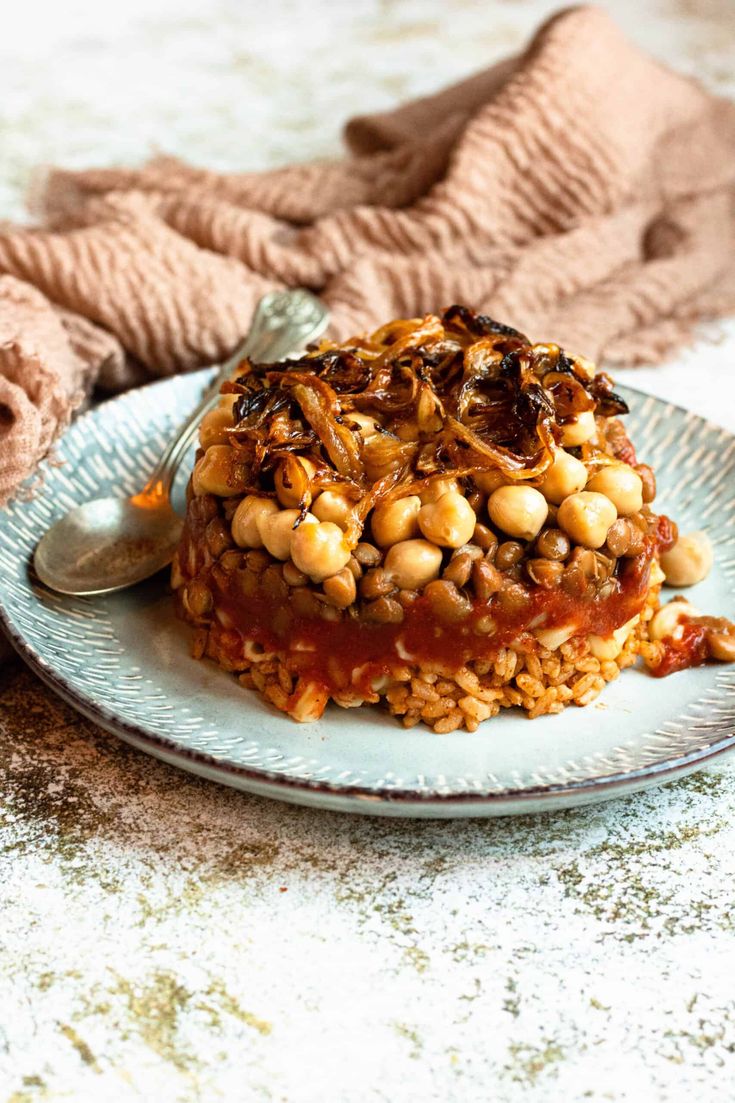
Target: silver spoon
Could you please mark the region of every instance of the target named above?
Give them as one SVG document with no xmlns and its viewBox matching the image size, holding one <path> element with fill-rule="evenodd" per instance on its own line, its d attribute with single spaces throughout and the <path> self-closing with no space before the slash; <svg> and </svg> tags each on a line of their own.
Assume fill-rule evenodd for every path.
<svg viewBox="0 0 735 1103">
<path fill-rule="evenodd" d="M 173 509 L 170 496 L 175 474 L 197 431 L 202 416 L 216 403 L 222 382 L 230 378 L 245 355 L 265 363 L 279 360 L 300 350 L 325 330 L 329 311 L 310 292 L 300 289 L 267 294 L 257 306 L 249 335 L 222 367 L 213 383 L 164 452 L 144 488 L 130 498 L 107 497 L 90 501 L 71 510 L 45 533 L 34 552 L 34 567 L 39 579 L 50 588 L 66 594 L 85 595 L 108 593 L 129 587 L 153 575 L 172 560 L 184 521 Z"/>
</svg>

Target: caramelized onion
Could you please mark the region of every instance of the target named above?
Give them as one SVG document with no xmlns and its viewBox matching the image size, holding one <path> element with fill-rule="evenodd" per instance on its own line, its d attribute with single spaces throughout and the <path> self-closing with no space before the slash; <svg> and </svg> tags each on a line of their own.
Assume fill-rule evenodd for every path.
<svg viewBox="0 0 735 1103">
<path fill-rule="evenodd" d="M 590 379 L 587 369 L 554 344 L 532 345 L 521 332 L 461 306 L 452 306 L 441 315 L 390 322 L 374 333 L 339 346 L 326 342 L 302 357 L 270 366 L 244 362 L 240 378 L 222 388 L 239 396 L 234 406 L 235 424 L 228 435 L 250 472 L 250 482 L 263 494 L 272 494 L 272 479 L 277 465 L 298 455 L 310 458 L 317 468 L 302 496 L 300 508 L 304 514 L 314 493 L 338 482 L 356 502 L 355 519 L 346 538 L 356 544 L 367 513 L 381 500 L 414 492 L 429 479 L 450 475 L 460 477 L 497 469 L 510 480 L 537 478 L 548 469 L 564 423 L 589 410 L 606 417 L 628 411 L 604 373 Z M 355 412 L 376 418 L 376 432 L 365 438 L 349 415 Z"/>
</svg>

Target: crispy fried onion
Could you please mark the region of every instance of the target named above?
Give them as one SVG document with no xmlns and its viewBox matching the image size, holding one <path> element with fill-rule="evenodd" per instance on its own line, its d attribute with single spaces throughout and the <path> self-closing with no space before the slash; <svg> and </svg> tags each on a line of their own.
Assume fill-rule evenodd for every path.
<svg viewBox="0 0 735 1103">
<path fill-rule="evenodd" d="M 400 496 L 439 476 L 465 476 L 496 469 L 512 480 L 538 478 L 549 467 L 563 424 L 587 409 L 607 418 L 628 411 L 606 374 L 591 377 L 586 367 L 554 344 L 532 345 L 521 332 L 458 305 L 437 316 L 389 322 L 370 337 L 360 337 L 339 346 L 326 342 L 299 358 L 274 365 L 244 364 L 242 375 L 223 389 L 239 396 L 234 407 L 235 425 L 228 435 L 250 470 L 251 489 L 270 495 L 275 467 L 285 463 L 285 477 L 301 490 L 302 516 L 318 491 L 336 485 L 356 503 L 346 537 L 355 544 L 369 511 L 386 496 Z M 317 468 L 312 478 L 304 477 L 295 459 L 308 456 Z"/>
</svg>

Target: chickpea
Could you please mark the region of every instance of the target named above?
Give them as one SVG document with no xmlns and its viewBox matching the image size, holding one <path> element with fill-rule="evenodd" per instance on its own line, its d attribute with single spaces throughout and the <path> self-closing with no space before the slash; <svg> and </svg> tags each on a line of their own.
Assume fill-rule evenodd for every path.
<svg viewBox="0 0 735 1103">
<path fill-rule="evenodd" d="M 649 625 L 649 635 L 652 640 L 659 641 L 668 636 L 676 637 L 681 635 L 681 628 L 680 621 L 682 617 L 691 617 L 699 615 L 699 611 L 689 602 L 683 599 L 674 598 L 656 612 Z"/>
<path fill-rule="evenodd" d="M 567 447 L 576 447 L 592 439 L 596 434 L 596 425 L 593 411 L 589 410 L 582 412 L 572 421 L 562 426 L 562 446 Z"/>
<path fill-rule="evenodd" d="M 312 507 L 313 514 L 321 521 L 334 523 L 344 530 L 349 523 L 353 512 L 354 503 L 338 490 L 324 490 L 315 500 Z"/>
<path fill-rule="evenodd" d="M 419 590 L 431 581 L 439 577 L 442 560 L 442 553 L 440 548 L 426 540 L 412 539 L 394 544 L 385 555 L 385 570 L 400 590 Z"/>
<path fill-rule="evenodd" d="M 547 518 L 548 512 L 547 502 L 541 492 L 531 487 L 522 485 L 502 486 L 492 493 L 488 502 L 488 512 L 492 522 L 509 535 L 524 540 L 532 540 L 537 536 Z"/>
<path fill-rule="evenodd" d="M 461 495 L 461 491 L 457 480 L 453 478 L 448 477 L 446 478 L 434 479 L 419 491 L 421 501 L 424 505 L 436 502 L 447 493 L 451 492 Z"/>
<path fill-rule="evenodd" d="M 235 542 L 239 547 L 254 548 L 260 548 L 264 545 L 258 526 L 259 518 L 280 512 L 277 504 L 273 499 L 261 498 L 255 495 L 247 495 L 238 505 L 231 523 L 232 536 Z"/>
<path fill-rule="evenodd" d="M 708 575 L 713 563 L 713 550 L 709 537 L 702 530 L 681 536 L 670 550 L 661 554 L 660 562 L 668 584 L 678 587 L 691 586 L 701 581 Z"/>
<path fill-rule="evenodd" d="M 418 524 L 424 536 L 439 546 L 458 548 L 469 542 L 472 538 L 476 523 L 476 516 L 469 502 L 458 492 L 450 490 L 438 499 L 423 506 L 418 513 Z"/>
<path fill-rule="evenodd" d="M 587 482 L 588 473 L 584 464 L 578 459 L 562 449 L 558 449 L 555 454 L 553 462 L 546 472 L 539 488 L 543 495 L 551 502 L 558 505 L 567 497 L 584 489 Z"/>
<path fill-rule="evenodd" d="M 617 518 L 617 513 L 614 505 L 604 494 L 584 491 L 569 496 L 560 505 L 557 518 L 559 525 L 574 543 L 593 549 L 600 548 L 605 543 L 608 530 Z"/>
<path fill-rule="evenodd" d="M 639 475 L 629 466 L 625 464 L 616 464 L 602 467 L 590 478 L 587 484 L 587 489 L 606 495 L 614 503 L 619 516 L 628 516 L 639 512 L 643 505 L 643 484 Z"/>
<path fill-rule="evenodd" d="M 730 633 L 709 631 L 707 634 L 706 639 L 710 657 L 719 661 L 730 662 L 735 662 L 735 636 Z"/>
<path fill-rule="evenodd" d="M 291 557 L 291 547 L 293 538 L 295 534 L 294 525 L 299 517 L 299 509 L 288 509 L 263 514 L 258 517 L 257 524 L 259 534 L 266 549 L 274 558 L 285 561 Z M 319 524 L 318 519 L 308 512 L 298 528 L 315 526 Z M 296 564 L 301 570 L 300 564 Z"/>
<path fill-rule="evenodd" d="M 404 540 L 411 539 L 419 534 L 418 517 L 421 506 L 421 501 L 420 497 L 413 495 L 404 498 L 379 504 L 372 513 L 372 533 L 377 544 L 382 547 L 386 547 Z"/>
<path fill-rule="evenodd" d="M 359 412 L 353 412 L 345 415 L 345 420 L 349 427 L 355 427 L 364 441 L 376 435 L 379 430 L 376 422 L 374 418 Z"/>
<path fill-rule="evenodd" d="M 346 566 L 351 554 L 350 549 L 339 526 L 331 522 L 318 522 L 314 524 L 301 524 L 293 533 L 291 541 L 291 557 L 295 565 L 315 582 L 322 582 L 341 571 Z"/>
<path fill-rule="evenodd" d="M 291 462 L 282 461 L 277 469 L 274 481 L 277 496 L 279 501 L 284 507 L 291 508 L 300 505 L 303 495 L 307 489 L 309 481 L 315 473 L 316 469 L 315 464 L 309 459 L 302 457 L 291 457 Z"/>
<path fill-rule="evenodd" d="M 195 495 L 200 496 L 207 493 L 223 497 L 231 496 L 243 492 L 247 483 L 244 463 L 238 461 L 236 452 L 229 445 L 215 444 L 210 447 L 196 464 L 192 476 L 192 484 Z"/>
<path fill-rule="evenodd" d="M 488 495 L 500 487 L 508 483 L 506 476 L 498 470 L 490 470 L 486 471 L 473 473 L 473 479 L 479 490 Z"/>
<path fill-rule="evenodd" d="M 234 401 L 240 396 L 234 394 L 221 396 L 218 405 L 207 413 L 202 419 L 199 429 L 199 438 L 201 447 L 206 449 L 216 444 L 222 445 L 228 443 L 228 437 L 227 430 L 232 428 L 234 423 L 233 412 Z"/>
</svg>

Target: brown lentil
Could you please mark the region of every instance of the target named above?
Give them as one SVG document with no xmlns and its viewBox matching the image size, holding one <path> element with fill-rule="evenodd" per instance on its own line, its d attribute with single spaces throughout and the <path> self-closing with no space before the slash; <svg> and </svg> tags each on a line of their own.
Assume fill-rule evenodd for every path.
<svg viewBox="0 0 735 1103">
<path fill-rule="evenodd" d="M 484 495 L 479 491 L 475 490 L 468 495 L 467 500 L 475 513 L 479 515 L 483 509 L 485 501 Z"/>
<path fill-rule="evenodd" d="M 250 551 L 246 555 L 246 561 L 247 569 L 256 574 L 260 574 L 270 565 L 271 561 L 270 557 L 267 552 L 261 549 L 255 549 Z"/>
<path fill-rule="evenodd" d="M 588 593 L 590 586 L 586 575 L 578 564 L 574 563 L 566 567 L 563 573 L 561 581 L 561 587 L 568 595 L 578 598 L 584 597 Z"/>
<path fill-rule="evenodd" d="M 504 581 L 497 599 L 502 609 L 507 613 L 512 615 L 520 611 L 527 606 L 531 599 L 527 589 L 521 584 L 509 581 Z"/>
<path fill-rule="evenodd" d="M 281 566 L 272 565 L 265 570 L 260 579 L 259 585 L 262 591 L 273 605 L 277 606 L 284 602 L 288 595 L 288 586 L 284 578 Z"/>
<path fill-rule="evenodd" d="M 307 575 L 296 567 L 294 563 L 290 561 L 286 561 L 283 566 L 282 570 L 284 579 L 290 587 L 298 587 L 306 585 L 309 581 Z"/>
<path fill-rule="evenodd" d="M 234 571 L 245 567 L 245 555 L 239 550 L 232 549 L 223 553 L 220 559 L 220 565 L 226 573 L 230 573 Z"/>
<path fill-rule="evenodd" d="M 189 610 L 194 617 L 199 618 L 207 615 L 212 610 L 213 604 L 213 597 L 211 592 L 208 587 L 198 580 L 193 580 L 187 584 L 185 592 L 185 601 Z"/>
<path fill-rule="evenodd" d="M 458 587 L 465 586 L 469 580 L 472 570 L 474 558 L 464 550 L 457 555 L 453 557 L 443 573 L 443 579 L 452 584 Z"/>
<path fill-rule="evenodd" d="M 362 577 L 363 571 L 362 567 L 354 555 L 351 555 L 347 565 L 347 567 L 353 575 L 356 581 Z"/>
<path fill-rule="evenodd" d="M 377 566 L 382 560 L 382 554 L 377 547 L 367 542 L 359 542 L 354 551 L 354 556 L 358 563 L 364 568 L 369 568 Z"/>
<path fill-rule="evenodd" d="M 614 562 L 606 556 L 587 548 L 575 547 L 569 559 L 569 566 L 578 566 L 587 578 L 600 581 L 610 576 L 614 567 Z"/>
<path fill-rule="evenodd" d="M 467 617 L 471 611 L 472 607 L 471 602 L 461 594 L 454 582 L 443 580 L 431 581 L 425 588 L 424 593 L 431 606 L 432 611 L 440 620 L 455 623 Z"/>
<path fill-rule="evenodd" d="M 557 528 L 546 528 L 538 536 L 536 542 L 536 549 L 539 555 L 550 560 L 564 560 L 570 553 L 570 540 L 563 531 Z"/>
<path fill-rule="evenodd" d="M 495 564 L 499 570 L 506 571 L 520 563 L 524 555 L 524 549 L 523 545 L 516 541 L 505 541 L 498 547 L 495 559 Z"/>
<path fill-rule="evenodd" d="M 472 543 L 481 548 L 485 553 L 497 549 L 498 543 L 497 537 L 493 531 L 486 526 L 478 523 L 475 527 L 472 539 Z"/>
<path fill-rule="evenodd" d="M 543 558 L 535 558 L 527 561 L 526 568 L 529 578 L 535 583 L 546 589 L 556 588 L 560 583 L 564 568 L 563 564 L 554 560 Z"/>
<path fill-rule="evenodd" d="M 611 556 L 616 558 L 626 555 L 631 543 L 631 535 L 633 527 L 626 518 L 618 518 L 611 526 L 608 530 L 606 541 L 606 548 Z"/>
<path fill-rule="evenodd" d="M 300 587 L 292 590 L 291 601 L 291 605 L 296 616 L 303 619 L 313 619 L 319 615 L 320 607 L 320 603 L 312 590 L 307 587 Z"/>
<path fill-rule="evenodd" d="M 357 590 L 354 576 L 346 566 L 334 575 L 326 579 L 322 584 L 324 593 L 331 603 L 338 608 L 345 608 L 350 605 L 356 600 Z"/>
<path fill-rule="evenodd" d="M 371 600 L 388 594 L 397 589 L 384 569 L 380 567 L 375 567 L 368 570 L 360 581 L 359 587 L 361 596 L 366 599 Z"/>
<path fill-rule="evenodd" d="M 237 588 L 242 597 L 248 598 L 252 597 L 257 591 L 259 582 L 258 577 L 253 571 L 249 570 L 237 572 L 235 576 Z"/>
<path fill-rule="evenodd" d="M 363 616 L 368 620 L 378 623 L 402 623 L 404 616 L 404 610 L 400 603 L 392 598 L 382 596 L 363 606 Z"/>
<path fill-rule="evenodd" d="M 481 560 L 474 563 L 472 569 L 472 583 L 477 599 L 482 602 L 487 601 L 491 596 L 499 591 L 503 582 L 503 576 L 494 565 L 486 560 Z"/>
<path fill-rule="evenodd" d="M 626 557 L 633 557 L 642 553 L 645 545 L 645 533 L 637 526 L 631 523 L 630 528 L 630 542 L 627 551 L 624 553 Z"/>
<path fill-rule="evenodd" d="M 205 537 L 208 548 L 213 557 L 217 558 L 224 552 L 233 547 L 233 543 L 229 526 L 221 517 L 214 517 L 207 525 L 205 532 Z"/>
<path fill-rule="evenodd" d="M 655 475 L 651 467 L 645 464 L 637 464 L 634 469 L 641 479 L 643 485 L 642 490 L 643 502 L 647 504 L 653 501 L 656 496 L 656 480 Z"/>
</svg>

